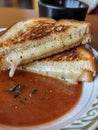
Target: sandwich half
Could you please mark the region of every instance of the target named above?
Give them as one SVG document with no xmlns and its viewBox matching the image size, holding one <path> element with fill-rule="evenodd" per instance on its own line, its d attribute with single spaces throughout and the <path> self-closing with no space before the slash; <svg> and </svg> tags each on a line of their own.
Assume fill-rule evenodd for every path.
<svg viewBox="0 0 98 130">
<path fill-rule="evenodd" d="M 96 66 L 96 60 L 94 56 L 88 49 L 83 46 L 80 46 L 73 49 L 71 49 L 67 51 L 61 52 L 63 53 L 56 54 L 47 58 L 33 62 L 27 65 L 19 67 L 21 68 L 18 69 L 20 69 L 33 72 L 47 76 L 51 76 L 57 78 L 62 79 L 69 83 L 76 83 L 80 81 L 85 82 L 89 82 L 93 80 L 96 74 L 97 69 Z"/>
<path fill-rule="evenodd" d="M 16 69 L 18 65 L 26 64 L 38 59 L 44 58 L 63 51 L 68 50 L 71 48 L 72 48 L 81 44 L 85 44 L 91 42 L 91 35 L 90 28 L 90 24 L 86 22 L 70 20 L 62 20 L 56 21 L 52 19 L 46 18 L 38 18 L 36 19 L 31 19 L 24 21 L 19 22 L 12 26 L 3 33 L 0 37 L 0 70 L 5 70 L 9 69 L 10 70 L 9 75 L 11 77 L 13 76 Z"/>
</svg>

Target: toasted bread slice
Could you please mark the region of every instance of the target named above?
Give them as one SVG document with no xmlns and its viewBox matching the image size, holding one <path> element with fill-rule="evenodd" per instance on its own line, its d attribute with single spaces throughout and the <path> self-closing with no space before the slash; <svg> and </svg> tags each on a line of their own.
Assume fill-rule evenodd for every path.
<svg viewBox="0 0 98 130">
<path fill-rule="evenodd" d="M 21 67 L 19 68 L 21 69 L 29 71 L 38 73 L 44 75 L 50 76 L 58 78 L 63 79 L 67 82 L 74 83 L 81 81 L 86 82 L 84 81 L 89 82 L 93 80 L 96 74 L 97 69 L 96 66 L 96 61 L 94 55 L 86 48 L 82 46 L 75 48 L 68 51 L 67 51 L 57 54 L 54 55 L 45 59 L 43 59 Z"/>
<path fill-rule="evenodd" d="M 3 70 L 10 69 L 10 73 L 8 74 L 11 76 L 13 76 L 14 72 L 18 65 L 25 64 L 30 62 L 34 60 L 40 59 L 65 50 L 69 50 L 69 49 L 79 45 L 82 44 L 88 43 L 91 41 L 90 24 L 86 22 L 82 22 L 71 20 L 62 20 L 56 21 L 52 19 L 46 18 L 40 18 L 36 19 L 32 19 L 24 21 L 17 23 L 11 27 L 0 36 L 0 69 Z"/>
</svg>

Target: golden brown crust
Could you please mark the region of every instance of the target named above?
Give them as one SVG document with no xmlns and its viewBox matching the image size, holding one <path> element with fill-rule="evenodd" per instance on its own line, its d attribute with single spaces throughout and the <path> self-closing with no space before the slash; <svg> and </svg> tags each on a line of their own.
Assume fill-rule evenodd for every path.
<svg viewBox="0 0 98 130">
<path fill-rule="evenodd" d="M 42 18 L 36 19 L 38 18 L 34 18 L 32 19 L 31 19 L 24 21 L 19 22 L 13 25 L 6 30 L 6 31 L 1 34 L 0 41 L 0 48 L 6 47 L 9 46 L 14 46 L 18 44 L 18 45 L 22 43 L 23 44 L 25 44 L 25 41 L 30 40 L 38 39 L 39 38 L 42 36 L 43 37 L 47 35 L 42 32 L 46 30 L 47 33 L 47 30 L 53 26 L 55 22 L 55 20 L 48 18 Z M 15 31 L 15 35 L 14 36 L 13 32 L 14 31 Z M 38 36 L 39 33 L 42 33 L 40 34 L 41 36 Z M 11 31 L 13 28 L 14 30 L 11 32 Z M 9 36 L 9 37 L 6 36 L 10 35 Z M 22 27 L 23 25 L 23 29 Z M 11 34 L 8 34 L 9 33 Z"/>
<path fill-rule="evenodd" d="M 83 59 L 84 60 L 92 59 L 94 56 L 89 50 L 82 45 L 79 46 L 66 51 L 53 55 L 44 59 L 41 60 L 44 61 L 42 60 L 48 61 L 52 61 L 50 60 L 55 61 L 62 61 L 67 60 L 65 61 L 70 61 L 77 60 L 75 61 Z"/>
</svg>

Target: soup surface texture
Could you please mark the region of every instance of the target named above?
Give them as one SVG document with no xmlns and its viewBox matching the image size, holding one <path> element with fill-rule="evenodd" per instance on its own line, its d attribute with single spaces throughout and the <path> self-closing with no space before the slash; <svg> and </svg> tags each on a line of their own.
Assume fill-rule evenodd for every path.
<svg viewBox="0 0 98 130">
<path fill-rule="evenodd" d="M 79 100 L 81 96 L 82 92 L 82 83 L 71 85 L 65 84 L 65 82 L 63 81 L 48 77 L 43 76 L 33 73 L 17 70 L 15 74 L 12 78 L 9 77 L 7 71 L 3 72 L 4 71 L 0 72 L 0 124 L 15 126 L 31 126 L 49 122 L 54 120 L 62 116 L 72 110 Z"/>
</svg>

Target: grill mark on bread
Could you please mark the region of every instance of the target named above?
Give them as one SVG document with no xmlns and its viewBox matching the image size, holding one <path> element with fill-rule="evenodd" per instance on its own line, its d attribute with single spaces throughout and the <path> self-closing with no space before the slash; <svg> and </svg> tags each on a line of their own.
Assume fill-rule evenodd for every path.
<svg viewBox="0 0 98 130">
<path fill-rule="evenodd" d="M 40 24 L 36 27 L 33 27 L 25 33 L 24 33 L 20 35 L 21 39 L 20 41 L 17 41 L 13 43 L 16 44 L 20 42 L 21 44 L 21 42 L 25 42 L 27 40 L 33 40 L 40 39 L 44 37 L 48 36 L 52 33 L 62 32 L 66 31 L 67 27 L 68 26 L 58 25 L 60 26 L 55 26 L 55 23 L 50 23 L 52 24 L 48 23 L 38 23 Z"/>
<path fill-rule="evenodd" d="M 90 53 L 85 47 L 80 45 L 80 46 L 73 48 L 69 50 L 64 51 L 57 54 L 52 55 L 46 58 L 44 58 L 37 61 L 41 61 L 43 62 L 47 61 L 45 62 L 52 61 L 56 61 L 60 62 L 65 61 L 78 61 L 83 59 L 83 60 L 87 61 L 89 59 L 87 58 L 93 57 L 94 58 L 93 54 Z M 89 54 L 87 57 L 87 52 Z M 82 52 L 83 50 L 83 54 Z"/>
<path fill-rule="evenodd" d="M 64 60 L 69 61 L 78 60 L 82 58 L 80 57 L 79 56 L 76 50 L 78 49 L 74 48 L 74 49 L 75 50 L 71 49 L 67 51 L 62 52 L 58 54 L 56 54 L 47 58 L 39 60 L 42 61 L 59 61 L 57 62 L 66 61 Z"/>
<path fill-rule="evenodd" d="M 18 37 L 16 36 L 17 37 L 13 37 L 9 39 L 5 42 L 2 44 L 1 42 L 0 47 L 4 46 L 3 47 L 8 45 L 9 41 L 11 45 L 12 42 L 12 45 L 19 44 L 20 44 L 28 40 L 35 40 L 40 39 L 47 36 L 51 35 L 52 33 L 56 33 L 55 34 L 59 32 L 63 32 L 66 31 L 69 26 L 59 25 L 54 25 L 57 23 L 51 23 L 39 22 L 37 25 L 31 28 L 24 33 L 23 31 Z"/>
</svg>

